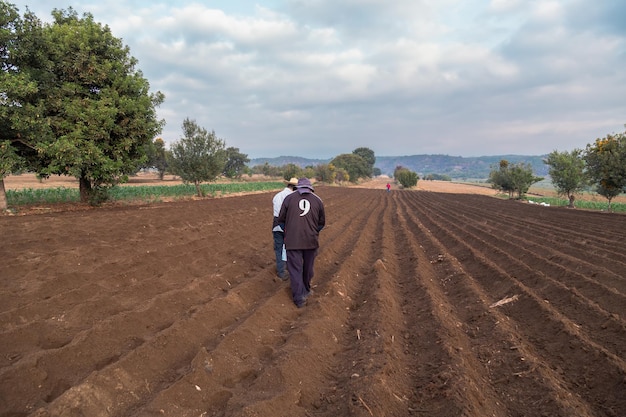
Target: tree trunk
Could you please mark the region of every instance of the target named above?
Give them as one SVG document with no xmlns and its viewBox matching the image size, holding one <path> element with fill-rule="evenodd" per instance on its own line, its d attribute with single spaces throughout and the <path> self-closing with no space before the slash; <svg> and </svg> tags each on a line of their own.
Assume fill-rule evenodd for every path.
<svg viewBox="0 0 626 417">
<path fill-rule="evenodd" d="M 8 205 L 5 188 L 4 182 L 4 178 L 0 178 L 0 212 L 4 212 L 8 209 Z"/>
<path fill-rule="evenodd" d="M 574 202 L 575 200 L 575 195 L 571 194 L 573 195 L 569 195 L 569 208 L 575 208 Z"/>
<path fill-rule="evenodd" d="M 198 197 L 202 197 L 202 193 L 201 191 L 200 184 L 199 182 L 195 182 L 195 186 L 197 191 L 197 195 Z"/>
<path fill-rule="evenodd" d="M 84 177 L 80 177 L 79 179 L 79 183 L 80 201 L 84 203 L 88 203 L 91 195 L 92 189 L 91 183 L 88 179 Z"/>
</svg>

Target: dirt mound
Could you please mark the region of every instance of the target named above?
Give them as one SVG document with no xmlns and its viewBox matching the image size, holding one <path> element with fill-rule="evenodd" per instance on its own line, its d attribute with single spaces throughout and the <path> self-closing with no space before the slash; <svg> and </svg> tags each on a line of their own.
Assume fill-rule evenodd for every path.
<svg viewBox="0 0 626 417">
<path fill-rule="evenodd" d="M 271 193 L 226 198 L 0 218 L 0 277 L 0 416 L 442 416 L 625 416 L 626 408 L 626 216 L 537 206 L 479 195 L 320 186 L 315 189 L 326 204 L 327 226 L 322 232 L 312 298 L 305 309 L 294 308 L 287 283 L 275 279 L 271 233 Z"/>
</svg>

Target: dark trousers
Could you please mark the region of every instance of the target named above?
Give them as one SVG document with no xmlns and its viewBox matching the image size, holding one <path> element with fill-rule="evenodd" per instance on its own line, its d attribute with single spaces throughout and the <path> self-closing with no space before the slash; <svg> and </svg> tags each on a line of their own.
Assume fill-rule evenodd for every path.
<svg viewBox="0 0 626 417">
<path fill-rule="evenodd" d="M 301 306 L 310 292 L 311 288 L 311 281 L 314 275 L 314 264 L 318 249 L 312 249 L 310 250 L 287 250 L 287 268 L 289 272 L 293 301 L 297 306 Z"/>
<path fill-rule="evenodd" d="M 276 264 L 276 272 L 279 277 L 284 278 L 285 274 L 286 263 L 282 259 L 282 252 L 284 241 L 284 232 L 274 231 L 273 232 L 274 248 L 275 252 Z"/>
</svg>

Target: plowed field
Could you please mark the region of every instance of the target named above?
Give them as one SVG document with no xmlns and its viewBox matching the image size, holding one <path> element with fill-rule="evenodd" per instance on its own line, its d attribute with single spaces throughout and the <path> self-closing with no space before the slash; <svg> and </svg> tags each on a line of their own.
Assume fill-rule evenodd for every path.
<svg viewBox="0 0 626 417">
<path fill-rule="evenodd" d="M 532 205 L 480 195 L 319 186 L 316 190 L 326 204 L 327 226 L 322 232 L 313 293 L 305 309 L 296 309 L 290 298 L 289 284 L 274 279 L 270 193 L 214 199 L 23 216 L 0 216 L 0 416 L 278 416 L 293 417 L 384 416 L 475 417 L 498 416 L 626 416 L 626 216 Z"/>
</svg>

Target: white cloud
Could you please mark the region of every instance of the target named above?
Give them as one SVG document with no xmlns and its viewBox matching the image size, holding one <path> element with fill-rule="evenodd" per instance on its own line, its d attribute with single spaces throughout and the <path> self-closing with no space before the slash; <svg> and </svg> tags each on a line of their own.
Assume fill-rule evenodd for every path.
<svg viewBox="0 0 626 417">
<path fill-rule="evenodd" d="M 167 142 L 180 138 L 182 120 L 188 116 L 252 157 L 288 154 L 325 158 L 368 145 L 378 154 L 447 153 L 455 155 L 486 155 L 498 153 L 536 154 L 582 146 L 598 137 L 623 129 L 626 87 L 626 30 L 617 17 L 624 8 L 586 0 L 523 1 L 519 0 L 383 0 L 307 1 L 285 0 L 186 2 L 163 1 L 78 1 L 72 5 L 79 13 L 90 12 L 128 45 L 153 89 L 166 93 L 166 100 L 158 114 L 168 122 L 162 136 Z M 52 8 L 46 0 L 29 1 L 30 9 L 42 18 L 49 16 Z M 25 3 L 21 0 L 16 3 L 23 11 Z"/>
<path fill-rule="evenodd" d="M 551 1 L 538 1 L 533 4 L 532 16 L 536 19 L 549 22 L 554 21 L 560 20 L 564 15 L 564 6 L 562 2 L 554 0 L 555 1 Z"/>
<path fill-rule="evenodd" d="M 501 13 L 505 13 L 519 10 L 524 5 L 525 1 L 521 0 L 491 0 L 489 5 L 489 9 L 494 12 Z"/>
</svg>

